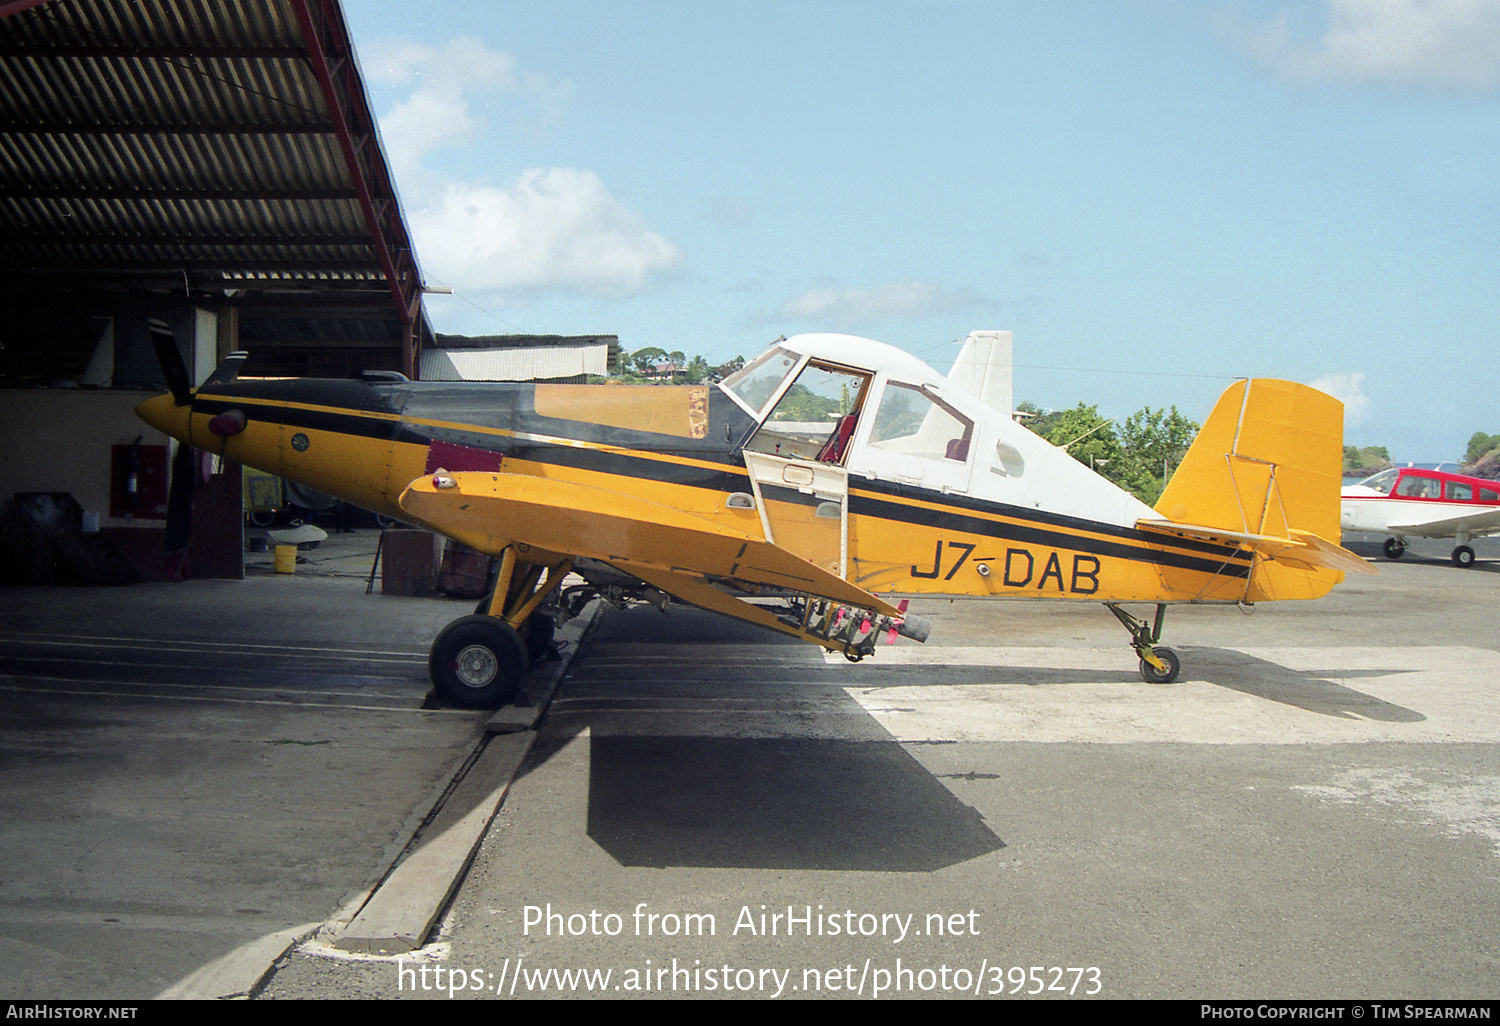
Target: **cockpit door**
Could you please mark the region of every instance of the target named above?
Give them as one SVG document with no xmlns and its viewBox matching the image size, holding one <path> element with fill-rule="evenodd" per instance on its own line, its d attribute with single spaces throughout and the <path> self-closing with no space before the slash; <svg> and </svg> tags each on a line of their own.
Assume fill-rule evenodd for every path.
<svg viewBox="0 0 1500 1026">
<path fill-rule="evenodd" d="M 774 352 L 772 356 L 725 383 L 750 408 L 759 400 L 761 409 L 775 399 L 743 451 L 766 539 L 844 580 L 848 577 L 848 474 L 844 466 L 873 377 L 872 372 L 820 360 L 808 360 L 800 369 Z M 771 389 L 764 384 L 779 372 L 781 376 Z M 795 381 L 787 381 L 795 370 Z"/>
<path fill-rule="evenodd" d="M 842 466 L 813 460 L 793 459 L 746 449 L 743 453 L 766 538 L 778 546 L 806 559 L 826 571 L 846 580 L 848 561 L 848 473 Z"/>
</svg>

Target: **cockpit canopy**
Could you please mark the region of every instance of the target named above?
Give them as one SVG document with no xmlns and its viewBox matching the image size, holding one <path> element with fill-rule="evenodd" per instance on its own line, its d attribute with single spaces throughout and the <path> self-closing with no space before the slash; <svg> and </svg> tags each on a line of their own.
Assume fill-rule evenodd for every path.
<svg viewBox="0 0 1500 1026">
<path fill-rule="evenodd" d="M 910 354 L 883 343 L 847 335 L 809 334 L 781 340 L 719 384 L 719 388 L 759 422 L 745 449 L 781 458 L 837 466 L 864 477 L 1011 502 L 1026 501 L 1044 493 L 1036 487 L 1043 466 L 1053 487 L 1045 492 L 1071 502 L 1085 496 L 1095 505 L 1118 507 L 1122 519 L 1149 514 L 1149 509 L 1012 420 L 1011 410 L 997 410 Z"/>
</svg>

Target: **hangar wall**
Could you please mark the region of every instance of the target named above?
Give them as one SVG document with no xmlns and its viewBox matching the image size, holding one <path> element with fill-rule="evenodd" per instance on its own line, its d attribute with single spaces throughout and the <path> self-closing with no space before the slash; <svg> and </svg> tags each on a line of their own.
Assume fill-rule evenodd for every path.
<svg viewBox="0 0 1500 1026">
<path fill-rule="evenodd" d="M 97 333 L 101 343 L 78 381 L 46 377 L 53 387 L 9 387 L 0 392 L 0 508 L 22 493 L 69 494 L 85 514 L 95 514 L 100 531 L 146 579 L 161 579 L 168 572 L 163 564 L 168 467 L 175 443 L 134 416 L 135 405 L 162 391 L 160 368 L 151 349 L 143 315 L 132 313 L 113 318 L 93 316 L 105 326 Z M 203 309 L 184 309 L 166 314 L 193 383 L 205 379 L 232 344 L 232 320 Z M 242 533 L 233 509 L 217 509 L 217 528 L 194 532 L 192 570 L 195 576 L 242 577 Z M 213 492 L 220 504 L 239 505 L 239 469 L 214 475 Z M 128 497 L 126 479 L 133 473 L 137 479 Z"/>
<path fill-rule="evenodd" d="M 50 389 L 7 389 L 0 405 L 0 437 L 7 441 L 0 449 L 0 497 L 7 499 L 19 492 L 70 492 L 84 510 L 99 512 L 101 526 L 162 528 L 163 519 L 111 519 L 112 445 L 130 445 L 140 436 L 144 445 L 164 446 L 169 440 L 134 416 L 134 405 L 156 393 L 141 391 Z"/>
</svg>

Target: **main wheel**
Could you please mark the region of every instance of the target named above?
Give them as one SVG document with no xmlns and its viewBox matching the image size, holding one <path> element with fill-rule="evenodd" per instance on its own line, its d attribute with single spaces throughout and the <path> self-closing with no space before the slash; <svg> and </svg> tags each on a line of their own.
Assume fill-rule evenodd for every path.
<svg viewBox="0 0 1500 1026">
<path fill-rule="evenodd" d="M 531 615 L 525 622 L 520 633 L 532 664 L 540 662 L 548 656 L 552 649 L 556 628 L 556 622 L 550 614 L 539 611 Z M 479 601 L 475 608 L 475 614 L 487 616 L 491 600 L 489 596 Z"/>
<path fill-rule="evenodd" d="M 1383 548 L 1384 555 L 1390 559 L 1400 559 L 1405 552 L 1406 546 L 1405 542 L 1398 538 L 1388 538 L 1384 543 Z"/>
<path fill-rule="evenodd" d="M 1462 568 L 1467 568 L 1473 566 L 1475 559 L 1475 554 L 1473 549 L 1466 545 L 1461 545 L 1452 550 L 1451 559 L 1455 566 Z"/>
<path fill-rule="evenodd" d="M 464 617 L 451 623 L 439 634 L 430 651 L 429 664 L 430 675 L 439 693 L 455 705 L 465 708 L 493 708 L 504 704 L 514 696 L 531 662 L 525 642 L 507 623 L 487 616 L 478 615 Z"/>
<path fill-rule="evenodd" d="M 1165 670 L 1159 670 L 1144 658 L 1140 659 L 1140 670 L 1143 680 L 1148 683 L 1157 684 L 1166 684 L 1174 682 L 1177 678 L 1180 671 L 1180 659 L 1172 649 L 1165 647 L 1154 647 L 1151 652 L 1165 665 Z"/>
</svg>

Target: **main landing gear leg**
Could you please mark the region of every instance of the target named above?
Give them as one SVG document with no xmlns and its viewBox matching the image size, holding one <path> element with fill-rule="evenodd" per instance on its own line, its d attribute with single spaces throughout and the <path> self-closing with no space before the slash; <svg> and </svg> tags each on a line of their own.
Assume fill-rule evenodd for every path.
<svg viewBox="0 0 1500 1026">
<path fill-rule="evenodd" d="M 436 689 L 449 703 L 466 708 L 493 708 L 507 703 L 519 690 L 521 679 L 533 662 L 543 658 L 551 648 L 553 620 L 538 608 L 554 592 L 573 567 L 569 560 L 550 568 L 521 562 L 514 547 L 507 547 L 502 554 L 500 571 L 492 597 L 471 615 L 452 622 L 439 634 L 430 651 L 429 670 Z M 547 572 L 546 582 L 540 582 L 544 568 Z"/>
<path fill-rule="evenodd" d="M 1155 645 L 1160 638 L 1166 609 L 1165 604 L 1157 604 L 1154 622 L 1150 623 L 1137 618 L 1114 603 L 1105 604 L 1132 636 L 1132 645 L 1140 661 L 1140 674 L 1146 683 L 1167 684 L 1177 680 L 1180 669 L 1180 659 L 1172 648 Z"/>
</svg>

